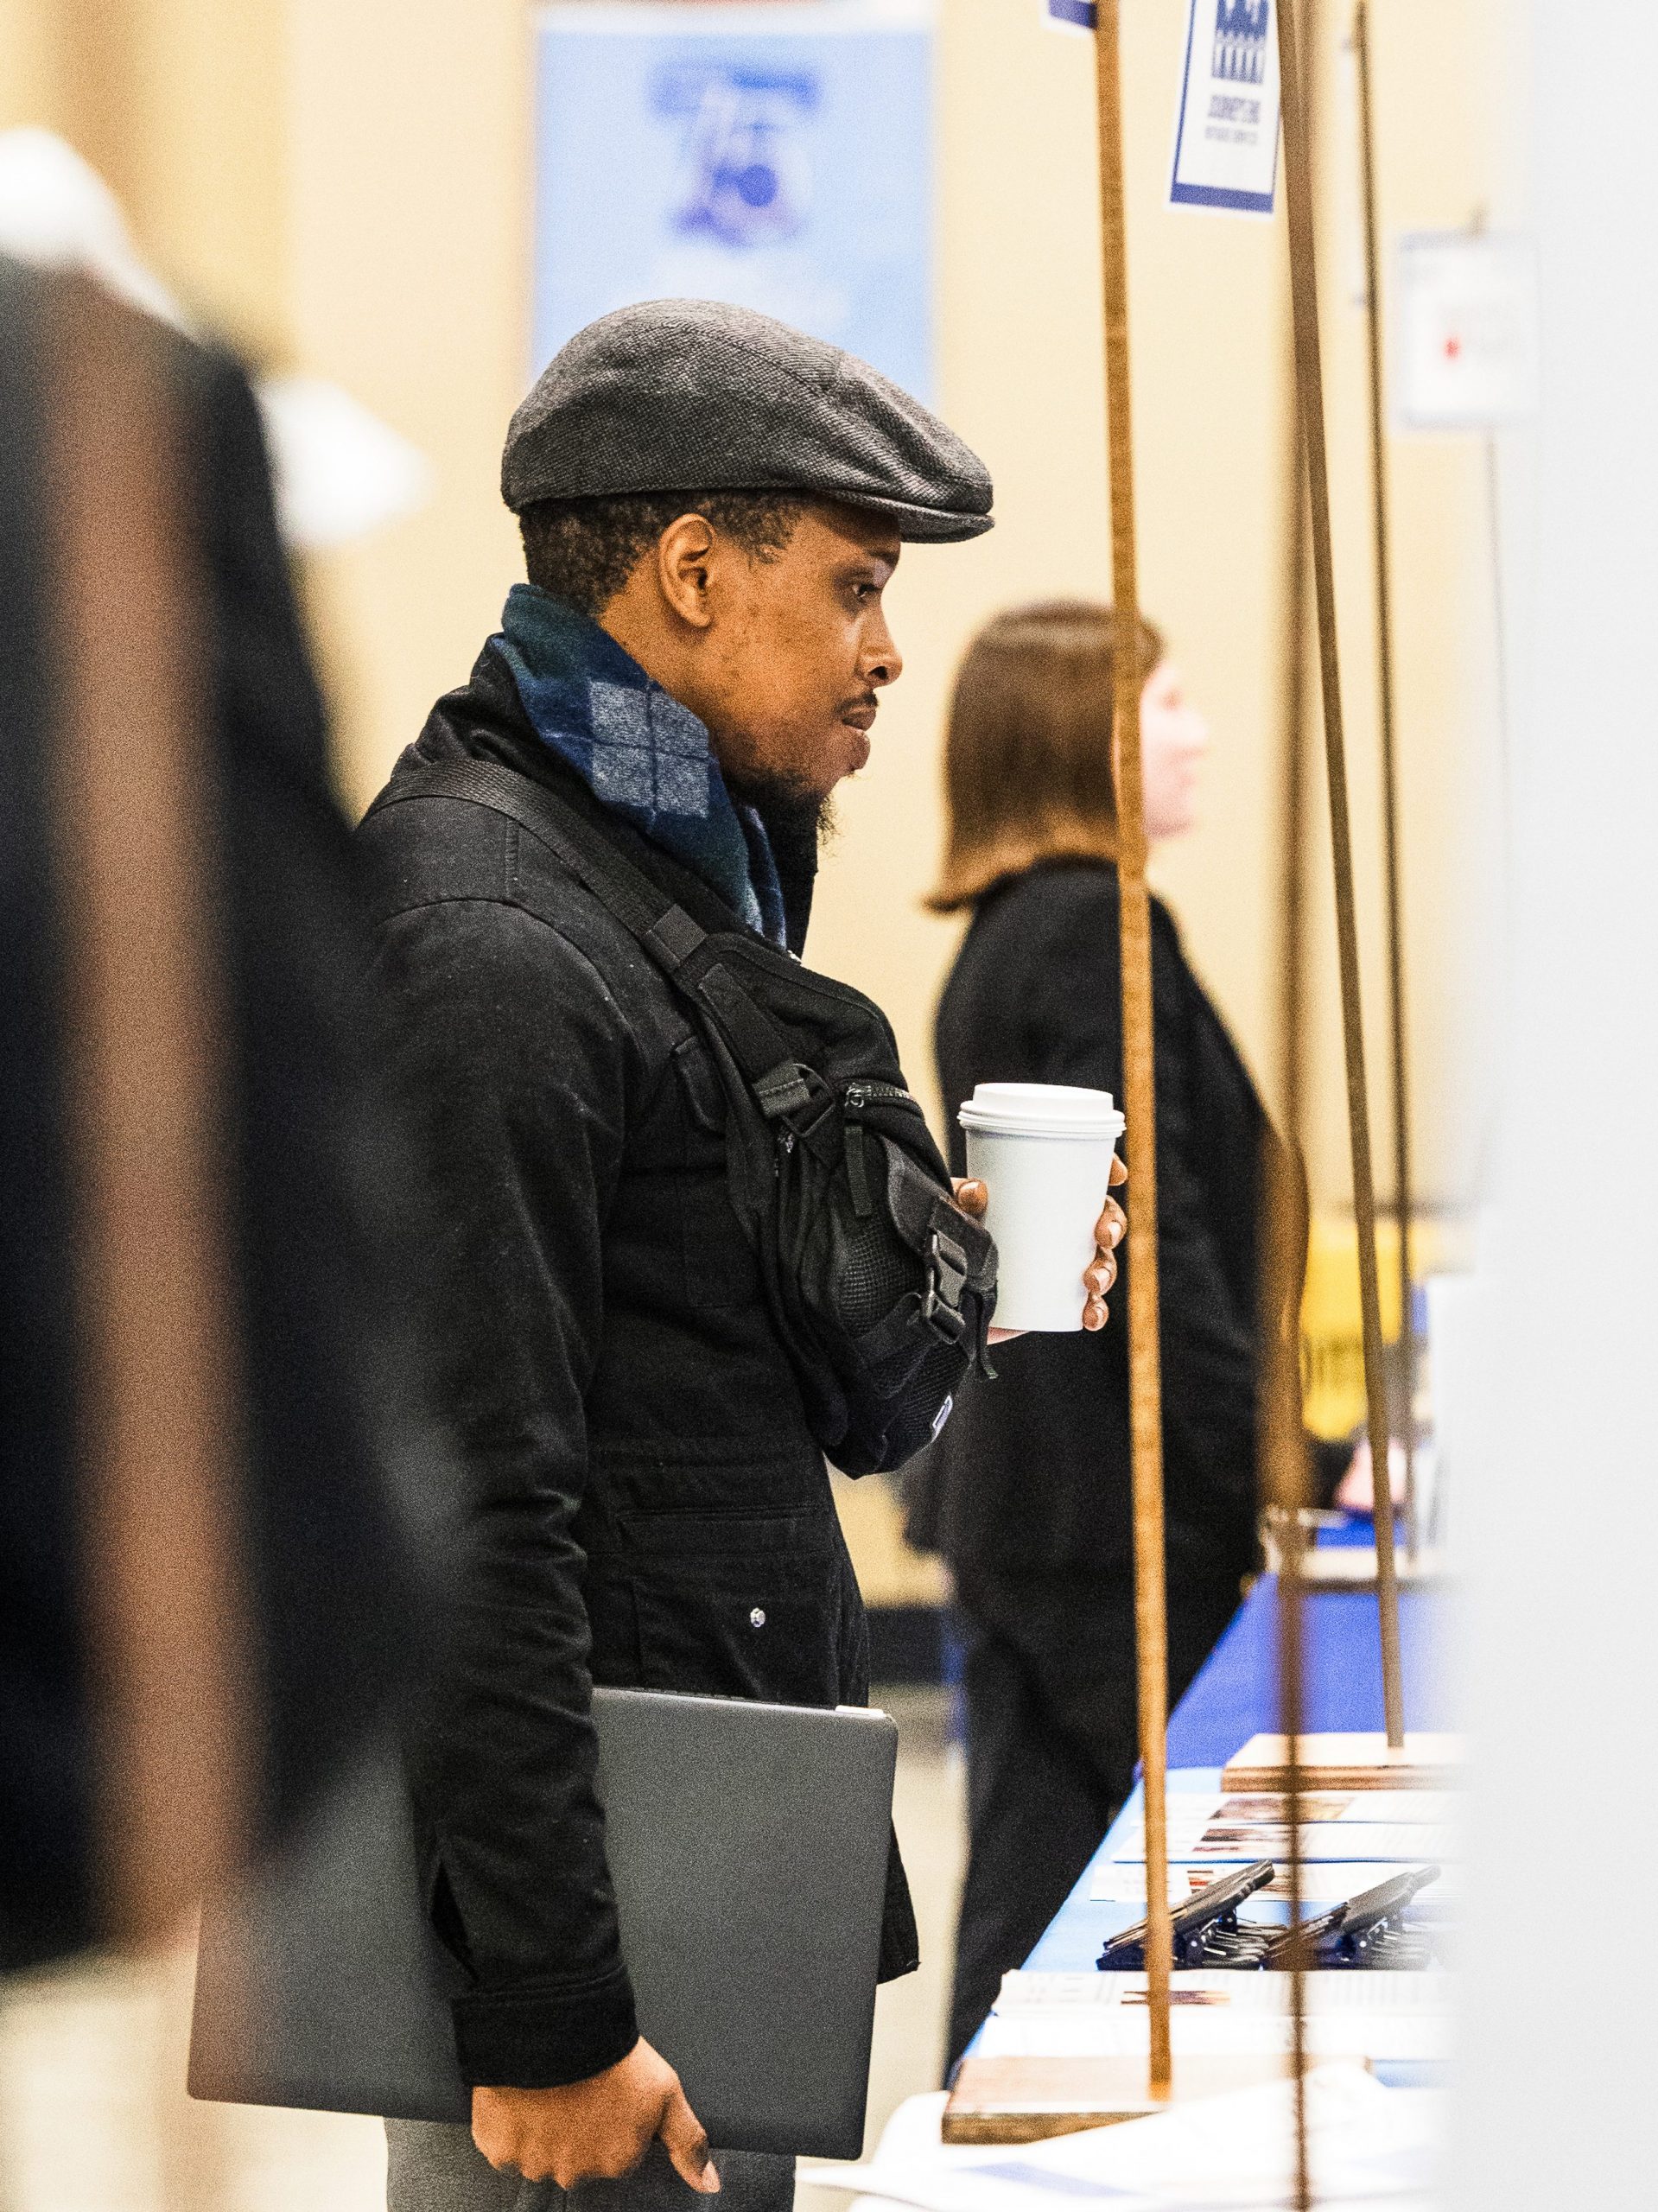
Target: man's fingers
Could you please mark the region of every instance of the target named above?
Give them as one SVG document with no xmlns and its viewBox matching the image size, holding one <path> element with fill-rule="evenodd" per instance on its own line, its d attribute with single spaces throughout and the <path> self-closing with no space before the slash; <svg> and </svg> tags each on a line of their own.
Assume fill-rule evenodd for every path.
<svg viewBox="0 0 1658 2212">
<path fill-rule="evenodd" d="M 473 2141 L 476 2148 L 492 2167 L 500 2172 L 515 2172 L 518 2171 L 509 2146 L 492 2133 L 480 2133 L 474 2125 Z"/>
<path fill-rule="evenodd" d="M 982 1181 L 975 1179 L 956 1180 L 954 1186 L 955 1201 L 960 1210 L 975 1218 L 981 1218 L 988 1206 L 988 1188 Z"/>
<path fill-rule="evenodd" d="M 1085 1331 L 1096 1332 L 1104 1328 L 1109 1319 L 1109 1308 L 1103 1299 L 1090 1297 L 1084 1306 L 1083 1323 Z"/>
<path fill-rule="evenodd" d="M 718 2192 L 721 2182 L 710 2158 L 708 2137 L 677 2082 L 670 2095 L 658 2133 L 677 2171 L 690 2187 L 706 2195 Z"/>
<path fill-rule="evenodd" d="M 1115 1201 L 1108 1200 L 1096 1224 L 1096 1243 L 1103 1250 L 1112 1249 L 1122 1241 L 1127 1230 L 1126 1215 Z"/>
<path fill-rule="evenodd" d="M 472 2131 L 474 2145 L 483 2158 L 498 2171 L 518 2171 L 514 2155 L 514 2138 L 511 2130 L 505 2126 L 487 2093 L 473 2092 Z"/>
<path fill-rule="evenodd" d="M 1109 1187 L 1115 1187 L 1128 1180 L 1128 1171 L 1125 1161 L 1121 1156 L 1114 1153 L 1111 1160 L 1108 1180 Z"/>
<path fill-rule="evenodd" d="M 1086 1288 L 1093 1298 L 1102 1298 L 1109 1292 L 1116 1278 L 1117 1269 L 1115 1258 L 1103 1255 L 1085 1270 L 1083 1279 Z"/>
</svg>

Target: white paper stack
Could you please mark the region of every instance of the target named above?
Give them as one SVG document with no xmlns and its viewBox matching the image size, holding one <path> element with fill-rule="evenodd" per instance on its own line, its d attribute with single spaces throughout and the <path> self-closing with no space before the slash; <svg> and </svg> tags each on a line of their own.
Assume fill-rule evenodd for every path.
<svg viewBox="0 0 1658 2212">
<path fill-rule="evenodd" d="M 924 2212 L 1054 2212 L 1057 2206 L 1101 2208 L 1101 2212 L 1153 2212 L 1153 2208 L 1189 2208 L 1191 2212 L 1246 2207 L 1268 2212 L 1294 2202 L 1294 2107 L 1292 2085 L 1286 2082 L 1172 2107 L 1156 2116 L 1032 2144 L 981 2151 L 904 2149 L 856 2167 L 814 2167 L 802 2175 L 813 2187 L 838 2190 L 874 2204 L 905 2204 Z M 1317 2200 L 1356 2212 L 1427 2212 L 1437 2163 L 1442 2100 L 1436 2092 L 1386 2090 L 1356 2066 L 1319 2067 L 1306 2078 L 1309 2155 Z"/>
</svg>

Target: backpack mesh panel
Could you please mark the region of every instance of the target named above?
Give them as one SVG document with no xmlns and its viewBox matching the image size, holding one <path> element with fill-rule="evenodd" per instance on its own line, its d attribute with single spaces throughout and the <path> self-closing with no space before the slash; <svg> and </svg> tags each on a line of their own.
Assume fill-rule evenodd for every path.
<svg viewBox="0 0 1658 2212">
<path fill-rule="evenodd" d="M 878 1325 L 908 1292 L 914 1291 L 922 1271 L 913 1251 L 901 1243 L 890 1225 L 878 1214 L 865 1223 L 861 1236 L 848 1244 L 835 1287 L 835 1301 L 846 1326 L 855 1338 Z"/>
</svg>

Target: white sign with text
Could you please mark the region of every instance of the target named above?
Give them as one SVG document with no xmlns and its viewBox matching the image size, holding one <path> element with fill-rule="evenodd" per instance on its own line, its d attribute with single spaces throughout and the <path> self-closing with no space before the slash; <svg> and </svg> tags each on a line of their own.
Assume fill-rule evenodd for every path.
<svg viewBox="0 0 1658 2212">
<path fill-rule="evenodd" d="M 1535 412 L 1538 398 L 1536 272 L 1531 241 L 1515 232 L 1410 232 L 1399 238 L 1395 250 L 1394 306 L 1394 401 L 1399 423 L 1409 429 L 1490 430 L 1522 421 Z"/>
<path fill-rule="evenodd" d="M 1268 216 L 1274 207 L 1278 159 L 1280 83 L 1274 0 L 1191 0 L 1169 200 L 1171 206 Z"/>
</svg>

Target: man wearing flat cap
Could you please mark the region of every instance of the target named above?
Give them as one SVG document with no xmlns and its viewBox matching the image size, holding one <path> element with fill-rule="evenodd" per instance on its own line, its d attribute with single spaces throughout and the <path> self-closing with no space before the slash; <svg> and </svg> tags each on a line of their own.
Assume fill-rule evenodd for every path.
<svg viewBox="0 0 1658 2212">
<path fill-rule="evenodd" d="M 471 1975 L 454 2019 L 473 2128 L 390 2125 L 393 2212 L 471 2206 L 668 2208 L 721 2187 L 734 2212 L 772 2212 L 792 2202 L 792 2160 L 709 2150 L 670 2065 L 639 2037 L 606 1862 L 589 1697 L 594 1681 L 829 1707 L 867 1698 L 866 1628 L 823 1466 L 727 1185 L 723 1098 L 708 1048 L 664 980 L 607 907 L 502 813 L 446 798 L 381 806 L 363 830 L 376 882 L 377 1000 L 390 1057 L 426 1139 L 436 1187 L 429 1264 L 450 1364 L 441 1389 L 469 1475 L 474 1586 L 411 1768 L 436 1925 Z M 880 696 L 902 666 L 881 604 L 905 540 L 964 540 L 990 528 L 991 483 L 978 459 L 927 410 L 856 359 L 757 314 L 702 302 L 663 302 L 608 315 L 569 342 L 515 414 L 505 448 L 503 495 L 520 518 L 528 571 L 463 688 L 441 699 L 384 794 L 435 764 L 483 760 L 555 792 L 707 930 L 745 928 L 797 953 L 805 934 L 823 803 L 868 757 Z M 885 1975 L 915 1965 L 915 1924 L 895 1862 L 882 1943 Z"/>
</svg>

